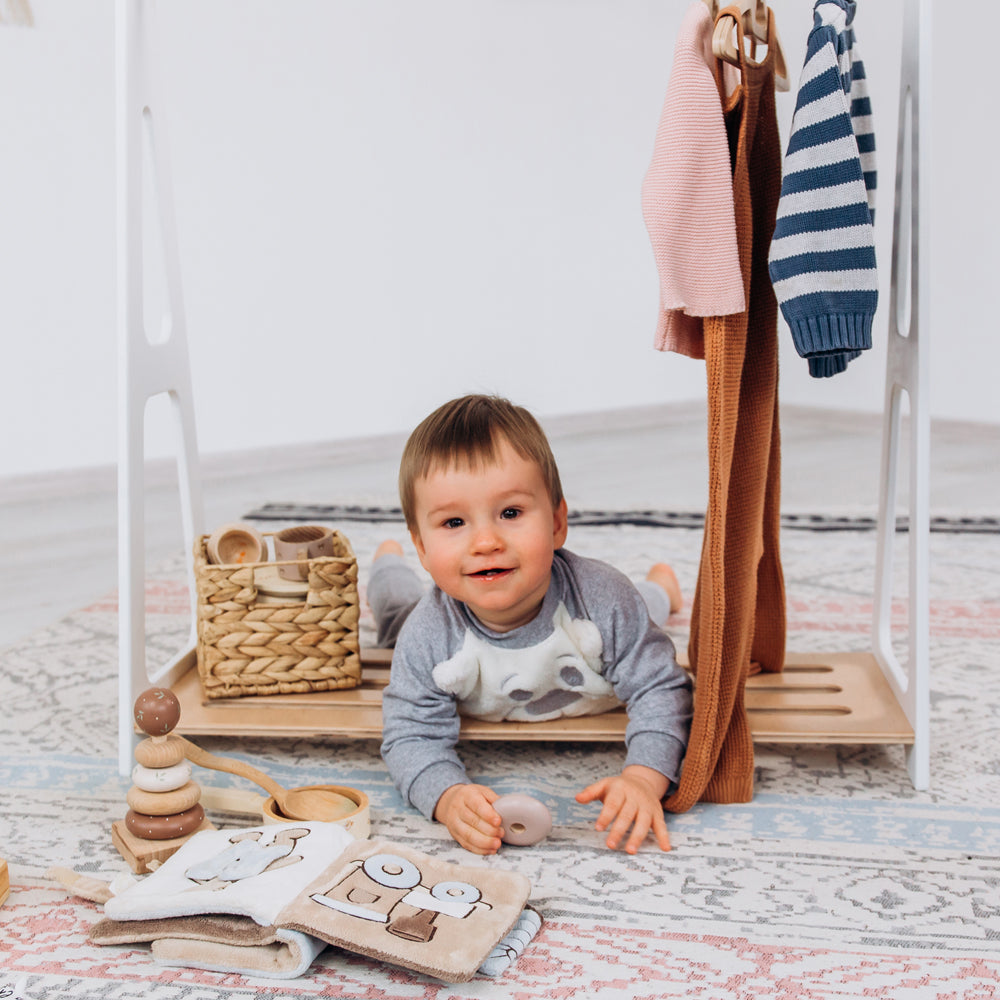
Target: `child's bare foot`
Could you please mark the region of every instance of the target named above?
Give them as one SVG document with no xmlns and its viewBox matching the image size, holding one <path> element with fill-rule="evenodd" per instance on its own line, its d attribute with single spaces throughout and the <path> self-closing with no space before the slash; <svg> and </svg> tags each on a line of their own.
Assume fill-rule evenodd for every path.
<svg viewBox="0 0 1000 1000">
<path fill-rule="evenodd" d="M 668 594 L 670 605 L 670 613 L 676 613 L 683 605 L 683 596 L 676 575 L 670 566 L 665 563 L 658 563 L 653 565 L 647 574 L 647 580 L 656 583 Z"/>
<path fill-rule="evenodd" d="M 378 559 L 382 556 L 388 554 L 392 554 L 401 556 L 405 553 L 402 547 L 396 540 L 388 539 L 380 543 L 374 554 L 373 561 Z"/>
</svg>

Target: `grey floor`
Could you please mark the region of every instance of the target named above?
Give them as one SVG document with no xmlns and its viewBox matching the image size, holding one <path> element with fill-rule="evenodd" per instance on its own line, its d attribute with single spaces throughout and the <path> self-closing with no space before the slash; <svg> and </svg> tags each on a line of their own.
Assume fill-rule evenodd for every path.
<svg viewBox="0 0 1000 1000">
<path fill-rule="evenodd" d="M 111 468 L 0 480 L 0 649 L 112 591 L 117 585 L 117 513 L 115 471 Z M 571 509 L 704 511 L 706 494 L 705 414 L 702 406 L 685 403 L 547 420 L 546 424 Z M 207 530 L 269 502 L 396 504 L 396 466 L 404 438 L 393 436 L 203 458 L 201 473 Z M 879 495 L 881 418 L 801 408 L 782 409 L 782 508 L 785 513 L 876 515 Z M 930 504 L 932 516 L 1000 516 L 1000 426 L 936 422 L 931 429 Z M 151 463 L 146 474 L 146 555 L 148 567 L 183 550 L 176 480 L 170 463 Z M 899 469 L 898 509 L 907 501 L 908 466 L 905 445 Z"/>
</svg>

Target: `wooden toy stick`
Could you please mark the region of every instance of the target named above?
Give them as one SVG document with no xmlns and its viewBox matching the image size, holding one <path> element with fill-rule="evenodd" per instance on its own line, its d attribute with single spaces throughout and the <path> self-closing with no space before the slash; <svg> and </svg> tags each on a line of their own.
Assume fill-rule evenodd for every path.
<svg viewBox="0 0 1000 1000">
<path fill-rule="evenodd" d="M 244 762 L 230 758 L 218 757 L 200 748 L 183 737 L 176 737 L 184 742 L 186 755 L 193 763 L 206 768 L 235 774 L 248 779 L 259 785 L 271 794 L 283 814 L 291 820 L 311 820 L 334 822 L 344 817 L 358 808 L 357 803 L 332 790 L 312 787 L 284 788 L 263 772 Z"/>
<path fill-rule="evenodd" d="M 53 867 L 47 871 L 46 875 L 61 884 L 75 895 L 88 900 L 99 903 L 107 902 L 113 895 L 109 882 L 103 881 L 86 876 L 64 867 Z"/>
</svg>

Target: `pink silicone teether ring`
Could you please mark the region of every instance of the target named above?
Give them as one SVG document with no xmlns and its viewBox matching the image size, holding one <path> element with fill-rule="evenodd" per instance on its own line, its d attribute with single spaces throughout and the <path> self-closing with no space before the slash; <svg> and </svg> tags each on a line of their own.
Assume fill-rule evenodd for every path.
<svg viewBox="0 0 1000 1000">
<path fill-rule="evenodd" d="M 541 801 L 523 793 L 513 793 L 499 797 L 492 806 L 501 816 L 503 827 L 502 841 L 508 844 L 518 846 L 530 846 L 544 839 L 552 831 L 552 819 L 549 810 Z"/>
</svg>

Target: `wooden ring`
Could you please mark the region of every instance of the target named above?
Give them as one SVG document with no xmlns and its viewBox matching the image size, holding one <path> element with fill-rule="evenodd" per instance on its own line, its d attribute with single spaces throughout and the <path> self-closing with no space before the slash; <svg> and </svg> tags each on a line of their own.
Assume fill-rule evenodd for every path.
<svg viewBox="0 0 1000 1000">
<path fill-rule="evenodd" d="M 187 811 L 199 802 L 201 794 L 200 785 L 190 781 L 181 788 L 167 792 L 149 792 L 135 786 L 130 788 L 127 794 L 127 802 L 130 808 L 137 813 L 152 816 L 172 816 Z"/>
<path fill-rule="evenodd" d="M 151 840 L 165 840 L 187 836 L 197 830 L 205 819 L 204 808 L 198 804 L 184 812 L 169 816 L 144 815 L 130 809 L 125 818 L 125 825 L 128 831 L 140 839 Z"/>
<path fill-rule="evenodd" d="M 146 792 L 155 793 L 165 793 L 180 789 L 190 781 L 192 772 L 191 765 L 186 759 L 170 766 L 156 767 L 151 768 L 137 763 L 132 772 L 132 782 L 138 788 Z"/>
<path fill-rule="evenodd" d="M 501 816 L 503 827 L 501 838 L 503 842 L 516 846 L 530 846 L 544 839 L 552 831 L 552 822 L 551 813 L 543 803 L 531 796 L 521 793 L 513 793 L 499 797 L 492 806 Z"/>
<path fill-rule="evenodd" d="M 183 743 L 177 736 L 169 735 L 164 738 L 155 739 L 149 738 L 145 739 L 136 746 L 134 754 L 137 763 L 148 768 L 156 768 L 173 766 L 185 759 L 185 748 Z"/>
</svg>

